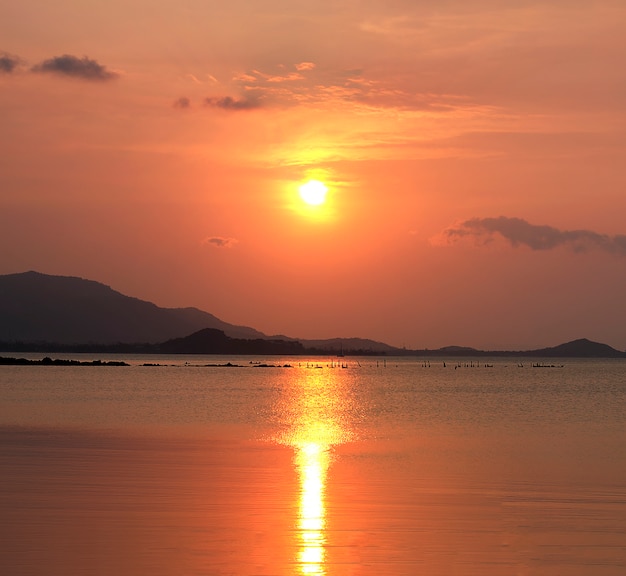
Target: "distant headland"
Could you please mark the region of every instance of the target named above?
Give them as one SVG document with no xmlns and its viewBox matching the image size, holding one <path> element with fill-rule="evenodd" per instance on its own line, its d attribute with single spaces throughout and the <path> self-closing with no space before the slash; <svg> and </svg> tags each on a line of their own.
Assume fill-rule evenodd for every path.
<svg viewBox="0 0 626 576">
<path fill-rule="evenodd" d="M 152 303 L 126 296 L 98 282 L 72 277 L 47 275 L 32 271 L 23 273 L 0 276 L 0 352 L 87 353 L 289 355 L 368 355 L 436 357 L 491 357 L 504 356 L 535 357 L 626 358 L 626 354 L 607 345 L 582 338 L 552 347 L 532 350 L 480 350 L 468 347 L 450 346 L 437 349 L 410 350 L 367 339 L 355 338 L 335 338 L 323 340 L 298 339 L 285 336 L 268 336 L 250 327 L 229 324 L 210 314 L 195 308 L 161 308 Z"/>
</svg>

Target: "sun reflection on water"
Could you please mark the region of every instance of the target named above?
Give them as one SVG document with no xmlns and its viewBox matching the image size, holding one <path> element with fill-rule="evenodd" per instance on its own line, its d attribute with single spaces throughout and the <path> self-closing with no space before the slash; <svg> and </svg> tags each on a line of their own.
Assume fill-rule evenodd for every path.
<svg viewBox="0 0 626 576">
<path fill-rule="evenodd" d="M 326 477 L 329 463 L 329 452 L 316 442 L 307 442 L 298 448 L 296 454 L 296 463 L 300 477 L 300 494 L 298 528 L 300 539 L 300 549 L 298 559 L 302 574 L 324 574 L 325 548 L 325 506 L 324 502 Z"/>
<path fill-rule="evenodd" d="M 301 574 L 326 575 L 327 520 L 326 515 L 326 487 L 333 446 L 347 441 L 352 435 L 349 424 L 350 403 L 348 399 L 348 379 L 340 376 L 333 370 L 302 370 L 297 371 L 282 399 L 280 415 L 287 425 L 287 429 L 279 441 L 293 447 L 295 451 L 295 464 L 299 479 L 299 494 L 297 528 L 298 542 L 297 564 Z"/>
</svg>

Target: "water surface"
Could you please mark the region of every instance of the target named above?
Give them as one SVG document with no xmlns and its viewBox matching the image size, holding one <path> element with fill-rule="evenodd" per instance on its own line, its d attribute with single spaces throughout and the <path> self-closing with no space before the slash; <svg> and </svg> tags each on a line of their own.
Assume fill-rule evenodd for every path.
<svg viewBox="0 0 626 576">
<path fill-rule="evenodd" d="M 0 366 L 0 490 L 2 573 L 9 575 L 147 574 L 276 575 L 316 574 L 337 575 L 620 575 L 626 573 L 626 362 L 567 360 L 562 367 L 535 368 L 516 359 L 462 360 L 373 359 L 254 358 L 259 362 L 291 367 L 259 368 L 247 357 L 196 357 L 130 358 L 131 367 Z M 242 367 L 205 367 L 205 363 L 239 363 Z M 163 363 L 160 367 L 142 366 L 143 361 Z"/>
</svg>

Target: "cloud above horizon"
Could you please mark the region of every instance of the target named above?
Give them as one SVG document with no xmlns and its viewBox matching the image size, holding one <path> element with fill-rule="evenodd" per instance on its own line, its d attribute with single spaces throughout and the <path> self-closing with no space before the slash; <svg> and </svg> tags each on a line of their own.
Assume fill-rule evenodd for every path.
<svg viewBox="0 0 626 576">
<path fill-rule="evenodd" d="M 312 70 L 316 67 L 316 63 L 310 62 L 304 61 L 306 62 L 302 62 L 295 64 L 295 67 L 299 72 L 304 71 Z"/>
<path fill-rule="evenodd" d="M 173 106 L 176 108 L 182 109 L 186 109 L 191 107 L 191 100 L 187 97 L 180 97 L 174 102 Z"/>
<path fill-rule="evenodd" d="M 230 96 L 227 96 L 219 98 L 209 97 L 205 98 L 204 102 L 205 106 L 222 109 L 224 110 L 235 111 L 251 110 L 261 107 L 260 102 L 256 99 L 251 98 L 243 99 L 236 99 Z"/>
<path fill-rule="evenodd" d="M 431 243 L 435 245 L 451 245 L 462 239 L 472 239 L 482 245 L 490 243 L 497 236 L 503 238 L 513 247 L 525 246 L 535 251 L 548 250 L 564 247 L 578 253 L 594 250 L 599 250 L 613 255 L 626 256 L 626 235 L 619 235 L 611 236 L 588 230 L 560 230 L 554 227 L 546 225 L 534 225 L 520 218 L 500 216 L 495 218 L 473 218 L 453 225 L 445 229 L 436 237 L 431 239 Z"/>
<path fill-rule="evenodd" d="M 407 111 L 420 111 L 427 110 L 446 113 L 463 110 L 477 112 L 482 108 L 461 94 L 425 92 L 403 81 L 391 85 L 391 79 L 375 75 L 369 76 L 361 68 L 318 69 L 313 62 L 302 62 L 293 66 L 293 71 L 281 65 L 268 70 L 250 69 L 236 73 L 232 79 L 244 93 L 255 91 L 257 95 L 261 94 L 273 103 L 279 103 L 284 106 L 294 106 L 306 104 L 343 103 L 360 104 L 370 111 L 377 109 L 383 111 L 390 108 Z M 230 103 L 228 97 L 221 99 L 226 109 Z M 212 104 L 221 103 L 216 99 L 207 99 L 207 103 Z M 258 99 L 251 101 L 258 103 Z"/>
<path fill-rule="evenodd" d="M 0 56 L 0 73 L 4 73 L 9 74 L 15 71 L 21 60 L 15 56 L 6 53 L 2 53 Z"/>
<path fill-rule="evenodd" d="M 67 54 L 45 60 L 30 69 L 36 73 L 48 73 L 90 81 L 108 81 L 117 78 L 118 74 L 109 70 L 98 62 L 85 56 L 82 58 Z"/>
<path fill-rule="evenodd" d="M 231 248 L 238 243 L 238 239 L 227 237 L 209 237 L 204 240 L 205 244 L 219 248 Z"/>
</svg>

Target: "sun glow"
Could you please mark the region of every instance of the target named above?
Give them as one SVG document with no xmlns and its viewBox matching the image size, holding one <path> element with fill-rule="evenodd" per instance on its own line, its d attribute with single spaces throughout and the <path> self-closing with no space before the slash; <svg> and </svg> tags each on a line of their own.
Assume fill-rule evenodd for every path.
<svg viewBox="0 0 626 576">
<path fill-rule="evenodd" d="M 305 203 L 311 206 L 319 206 L 325 202 L 328 189 L 324 183 L 318 180 L 310 180 L 299 186 L 298 190 L 301 198 Z"/>
</svg>

